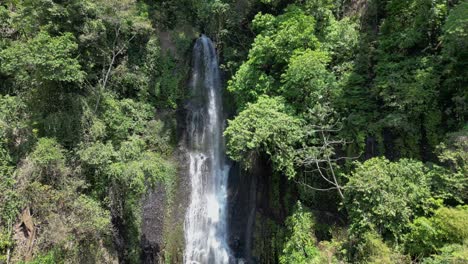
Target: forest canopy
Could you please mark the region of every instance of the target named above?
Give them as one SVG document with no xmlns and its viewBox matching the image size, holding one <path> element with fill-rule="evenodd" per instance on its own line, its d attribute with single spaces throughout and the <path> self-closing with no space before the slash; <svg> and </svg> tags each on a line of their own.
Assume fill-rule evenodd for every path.
<svg viewBox="0 0 468 264">
<path fill-rule="evenodd" d="M 225 83 L 224 102 L 228 119 L 224 134 L 228 156 L 247 174 L 264 170 L 267 191 L 257 189 L 263 208 L 255 213 L 255 227 L 265 232 L 253 231 L 252 259 L 258 263 L 462 263 L 468 262 L 468 64 L 468 0 L 377 0 L 353 1 L 317 0 L 70 0 L 7 0 L 0 3 L 0 263 L 141 263 L 144 252 L 142 238 L 143 198 L 153 190 L 164 194 L 168 220 L 177 216 L 177 192 L 183 160 L 180 156 L 184 113 L 189 92 L 187 88 L 193 42 L 202 32 L 215 41 Z M 183 238 L 166 225 L 158 262 L 181 263 L 183 256 Z"/>
</svg>

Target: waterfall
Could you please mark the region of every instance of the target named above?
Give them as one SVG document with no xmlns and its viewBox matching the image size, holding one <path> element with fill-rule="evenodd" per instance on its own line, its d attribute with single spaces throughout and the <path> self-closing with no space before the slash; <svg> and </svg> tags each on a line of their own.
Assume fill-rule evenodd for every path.
<svg viewBox="0 0 468 264">
<path fill-rule="evenodd" d="M 224 121 L 223 117 L 221 91 L 222 87 L 216 51 L 212 42 L 209 38 L 203 35 L 197 40 L 193 50 L 192 73 L 190 84 L 192 97 L 188 106 L 187 128 L 188 134 L 189 173 L 191 185 L 190 202 L 185 221 L 185 238 L 186 246 L 184 254 L 184 264 L 206 263 L 222 264 L 230 262 L 230 251 L 227 244 L 226 209 L 227 193 L 226 189 L 229 166 L 225 153 L 225 148 L 222 134 Z"/>
</svg>

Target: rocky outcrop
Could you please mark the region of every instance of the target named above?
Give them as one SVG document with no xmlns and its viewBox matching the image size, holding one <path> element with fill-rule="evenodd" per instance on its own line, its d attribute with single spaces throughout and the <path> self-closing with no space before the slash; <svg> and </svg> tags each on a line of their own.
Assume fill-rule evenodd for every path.
<svg viewBox="0 0 468 264">
<path fill-rule="evenodd" d="M 229 179 L 229 212 L 228 216 L 229 234 L 229 240 L 230 246 L 237 259 L 243 263 L 276 263 L 283 245 L 284 233 L 284 221 L 289 214 L 297 197 L 297 193 L 293 185 L 285 176 L 273 173 L 270 166 L 265 158 L 259 158 L 251 170 L 247 171 L 240 169 L 238 165 L 234 166 Z"/>
</svg>

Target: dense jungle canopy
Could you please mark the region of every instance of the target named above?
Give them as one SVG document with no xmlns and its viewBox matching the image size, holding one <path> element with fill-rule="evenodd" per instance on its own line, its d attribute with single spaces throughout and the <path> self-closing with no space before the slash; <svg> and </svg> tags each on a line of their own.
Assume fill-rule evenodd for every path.
<svg viewBox="0 0 468 264">
<path fill-rule="evenodd" d="M 2 0 L 0 4 L 0 263 L 182 263 L 184 247 L 183 217 L 183 163 L 184 107 L 191 94 L 187 90 L 194 41 L 201 33 L 209 36 L 216 45 L 224 82 L 224 107 L 228 120 L 224 132 L 227 154 L 237 166 L 244 182 L 256 174 L 256 203 L 248 263 L 423 263 L 427 264 L 468 263 L 468 0 L 60 0 Z M 142 226 L 149 212 L 143 201 L 151 195 L 164 194 L 158 241 L 149 258 L 144 239 L 150 236 Z M 234 256 L 245 258 L 230 240 Z"/>
</svg>

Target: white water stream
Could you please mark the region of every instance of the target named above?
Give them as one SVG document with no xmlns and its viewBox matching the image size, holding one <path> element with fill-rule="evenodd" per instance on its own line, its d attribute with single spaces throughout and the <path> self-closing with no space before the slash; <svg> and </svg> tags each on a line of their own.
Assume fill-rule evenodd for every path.
<svg viewBox="0 0 468 264">
<path fill-rule="evenodd" d="M 230 252 L 227 242 L 226 209 L 227 193 L 226 189 L 229 167 L 225 153 L 225 148 L 222 133 L 224 124 L 221 98 L 222 88 L 217 56 L 213 43 L 207 36 L 201 36 L 196 42 L 193 50 L 192 73 L 190 87 L 193 97 L 190 103 L 187 124 L 188 134 L 189 168 L 191 187 L 190 203 L 185 220 L 185 238 L 186 246 L 184 254 L 184 264 L 228 264 L 230 260 Z"/>
</svg>

